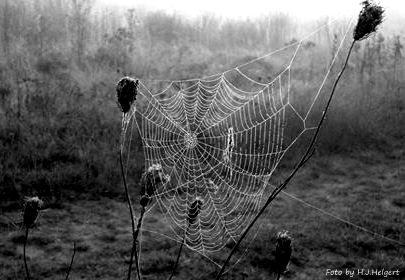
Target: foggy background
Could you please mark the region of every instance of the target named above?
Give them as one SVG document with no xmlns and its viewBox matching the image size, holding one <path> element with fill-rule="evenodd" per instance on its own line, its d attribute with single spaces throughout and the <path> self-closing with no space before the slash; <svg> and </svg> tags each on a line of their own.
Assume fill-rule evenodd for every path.
<svg viewBox="0 0 405 280">
<path fill-rule="evenodd" d="M 143 79 L 185 79 L 202 77 L 224 71 L 294 42 L 331 21 L 338 14 L 343 15 L 309 38 L 303 46 L 307 55 L 297 67 L 293 88 L 298 94 L 294 102 L 308 104 L 307 96 L 319 89 L 319 83 L 313 82 L 322 78 L 337 49 L 349 18 L 358 14 L 360 5 L 334 3 L 318 10 L 291 2 L 291 12 L 287 11 L 289 6 L 280 4 L 270 11 L 257 8 L 243 14 L 243 7 L 218 4 L 219 9 L 172 8 L 153 2 L 145 2 L 133 7 L 126 1 L 118 2 L 82 0 L 1 0 L 0 8 L 0 201 L 2 212 L 0 219 L 0 279 L 24 279 L 21 255 L 22 234 L 19 230 L 19 214 L 24 196 L 39 195 L 50 207 L 42 216 L 31 240 L 30 262 L 34 279 L 61 279 L 70 255 L 72 239 L 80 243 L 76 263 L 73 268 L 72 279 L 114 279 L 123 278 L 131 242 L 117 156 L 119 142 L 121 113 L 115 102 L 115 86 L 120 77 L 127 75 Z M 404 242 L 405 120 L 405 34 L 404 15 L 400 13 L 401 4 L 394 1 L 387 5 L 386 19 L 377 33 L 356 45 L 321 134 L 316 155 L 291 192 L 310 203 L 385 236 Z M 268 233 L 284 228 L 292 232 L 297 244 L 288 279 L 325 279 L 324 269 L 337 267 L 403 269 L 404 248 L 350 227 L 283 197 L 275 203 L 257 240 L 240 265 L 236 266 L 228 279 L 269 279 L 274 237 Z M 145 279 L 163 279 L 167 277 L 178 247 L 168 239 L 151 235 L 143 260 Z M 187 251 L 178 279 L 212 279 L 216 267 L 206 263 L 198 268 L 199 257 Z M 144 171 L 141 138 L 134 137 L 134 164 L 129 173 L 133 199 L 137 200 L 140 174 Z M 280 165 L 280 178 L 293 167 L 293 155 Z M 259 72 L 256 78 L 266 78 L 266 73 Z M 265 61 L 263 68 L 271 67 L 271 62 Z M 236 11 L 227 15 L 226 10 Z"/>
</svg>

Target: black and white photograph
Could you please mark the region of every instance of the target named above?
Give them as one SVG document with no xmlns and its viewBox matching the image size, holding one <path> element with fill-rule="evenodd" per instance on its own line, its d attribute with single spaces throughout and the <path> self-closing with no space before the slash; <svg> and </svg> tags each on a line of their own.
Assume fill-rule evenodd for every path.
<svg viewBox="0 0 405 280">
<path fill-rule="evenodd" d="M 0 280 L 311 280 L 405 280 L 405 0 L 117 0 L 0 0 Z"/>
</svg>

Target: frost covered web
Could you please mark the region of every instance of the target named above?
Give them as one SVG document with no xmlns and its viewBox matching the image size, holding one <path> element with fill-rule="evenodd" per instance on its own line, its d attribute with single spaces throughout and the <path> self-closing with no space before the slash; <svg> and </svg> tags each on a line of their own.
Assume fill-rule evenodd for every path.
<svg viewBox="0 0 405 280">
<path fill-rule="evenodd" d="M 236 242 L 246 227 L 254 217 L 261 206 L 262 198 L 272 176 L 284 156 L 305 132 L 315 129 L 308 118 L 325 84 L 350 28 L 350 22 L 341 36 L 338 48 L 306 110 L 296 108 L 292 101 L 291 92 L 293 68 L 299 53 L 305 51 L 305 41 L 309 36 L 262 57 L 255 59 L 224 72 L 199 79 L 193 79 L 172 81 L 162 80 L 139 80 L 138 94 L 136 104 L 123 120 L 124 132 L 128 143 L 134 135 L 133 130 L 137 130 L 141 138 L 146 161 L 145 168 L 155 165 L 160 165 L 168 179 L 154 190 L 151 209 L 158 207 L 166 218 L 171 227 L 174 239 L 205 256 L 223 249 L 227 244 Z M 263 61 L 270 61 L 274 57 L 283 58 L 286 62 L 266 78 L 258 78 L 256 73 L 264 67 Z M 190 222 L 189 211 L 196 200 L 202 201 L 200 210 L 194 222 Z M 294 130 L 290 126 L 290 122 L 294 124 Z M 295 132 L 286 134 L 286 130 Z M 322 27 L 313 33 L 320 32 Z"/>
</svg>

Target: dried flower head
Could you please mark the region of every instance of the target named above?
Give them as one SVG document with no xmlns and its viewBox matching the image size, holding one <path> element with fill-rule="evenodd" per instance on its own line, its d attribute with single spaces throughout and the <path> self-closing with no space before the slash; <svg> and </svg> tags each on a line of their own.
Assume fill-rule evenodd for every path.
<svg viewBox="0 0 405 280">
<path fill-rule="evenodd" d="M 120 80 L 117 84 L 116 88 L 118 103 L 123 113 L 127 113 L 131 108 L 132 104 L 136 99 L 138 88 L 139 81 L 131 78 L 129 77 L 124 77 L 120 79 Z"/>
<path fill-rule="evenodd" d="M 163 176 L 163 170 L 161 165 L 159 164 L 153 164 L 148 168 L 147 172 L 151 173 L 154 176 L 155 180 L 159 180 L 159 183 L 162 180 Z"/>
<path fill-rule="evenodd" d="M 376 4 L 371 0 L 362 1 L 363 7 L 359 15 L 357 24 L 354 30 L 353 36 L 354 40 L 359 41 L 367 38 L 373 33 L 377 30 L 378 25 L 382 24 L 384 13 L 384 9 L 380 6 Z"/>
<path fill-rule="evenodd" d="M 143 187 L 143 193 L 149 196 L 151 196 L 154 194 L 155 190 L 157 184 L 167 182 L 170 178 L 163 173 L 162 165 L 158 164 L 153 164 L 143 173 L 141 182 Z"/>
<path fill-rule="evenodd" d="M 275 261 L 276 269 L 278 273 L 284 273 L 287 269 L 288 264 L 290 260 L 292 252 L 292 238 L 289 236 L 287 231 L 282 231 L 277 234 L 276 240 Z"/>
<path fill-rule="evenodd" d="M 198 197 L 196 197 L 195 201 L 192 203 L 189 209 L 188 214 L 188 218 L 189 224 L 194 224 L 201 210 L 203 203 L 204 202 L 202 198 Z"/>
<path fill-rule="evenodd" d="M 140 205 L 144 208 L 148 205 L 151 199 L 146 193 L 144 196 L 143 194 L 140 200 Z"/>
<path fill-rule="evenodd" d="M 43 205 L 43 201 L 36 196 L 34 197 L 26 198 L 25 200 L 23 216 L 23 222 L 25 227 L 27 228 L 31 228 L 35 223 L 39 213 Z"/>
</svg>

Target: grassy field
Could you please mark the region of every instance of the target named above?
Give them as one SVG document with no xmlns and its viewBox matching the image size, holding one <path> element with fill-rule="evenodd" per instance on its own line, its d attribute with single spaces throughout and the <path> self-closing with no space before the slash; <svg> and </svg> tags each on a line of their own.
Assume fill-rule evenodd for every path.
<svg viewBox="0 0 405 280">
<path fill-rule="evenodd" d="M 285 229 L 289 231 L 294 240 L 293 256 L 285 279 L 384 279 L 369 277 L 329 277 L 325 275 L 327 269 L 370 269 L 401 270 L 401 276 L 386 279 L 405 279 L 405 247 L 398 244 L 370 234 L 315 209 L 317 207 L 362 227 L 405 244 L 405 194 L 404 190 L 405 172 L 405 148 L 399 144 L 388 152 L 377 151 L 359 152 L 341 155 L 315 156 L 294 180 L 287 192 L 313 206 L 307 205 L 284 194 L 273 203 L 265 217 L 260 220 L 260 229 L 248 252 L 223 279 L 273 279 L 272 268 L 275 232 Z M 123 200 L 106 198 L 94 199 L 73 198 L 56 208 L 50 208 L 42 213 L 36 227 L 31 232 L 27 252 L 29 265 L 33 279 L 63 279 L 72 254 L 73 242 L 78 246 L 70 279 L 124 279 L 131 245 L 130 224 L 126 205 Z M 177 243 L 155 232 L 170 234 L 169 227 L 158 211 L 153 211 L 146 217 L 142 241 L 141 264 L 143 279 L 167 279 L 179 248 Z M 22 252 L 24 233 L 19 227 L 20 212 L 10 211 L 1 214 L 0 265 L 0 279 L 24 279 Z M 184 250 L 176 279 L 213 279 L 218 268 L 205 258 L 189 250 Z M 222 254 L 213 259 L 221 264 Z"/>
</svg>

